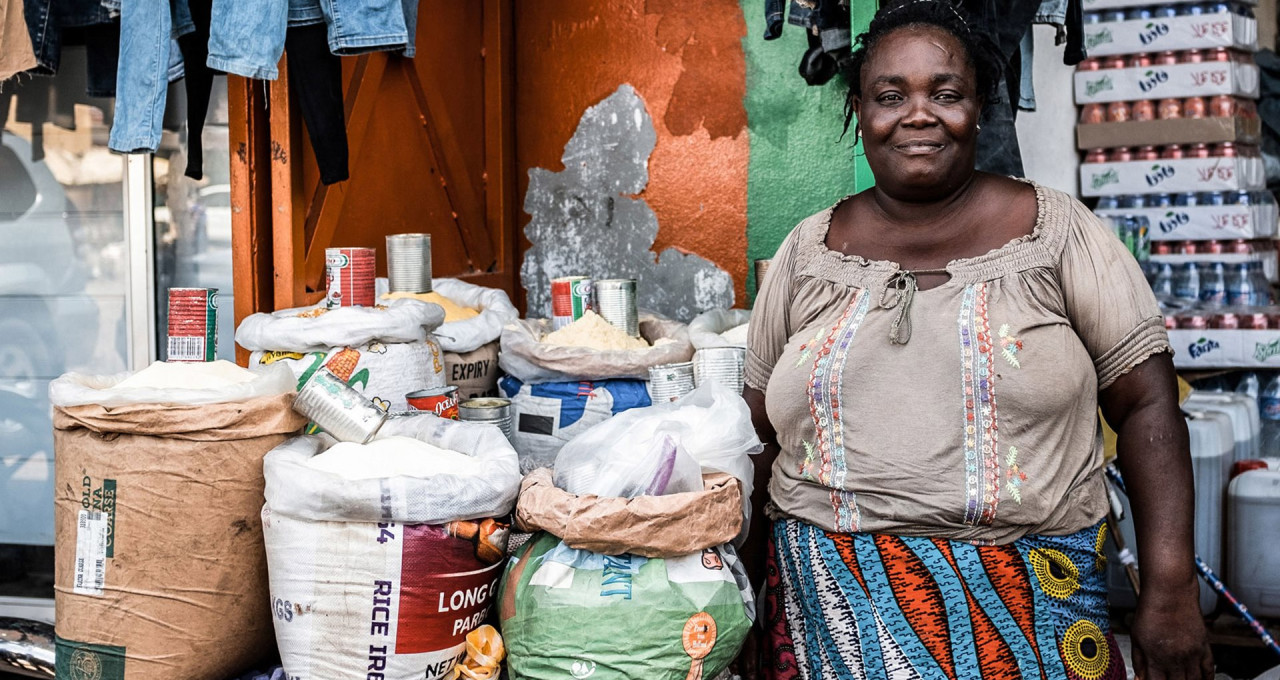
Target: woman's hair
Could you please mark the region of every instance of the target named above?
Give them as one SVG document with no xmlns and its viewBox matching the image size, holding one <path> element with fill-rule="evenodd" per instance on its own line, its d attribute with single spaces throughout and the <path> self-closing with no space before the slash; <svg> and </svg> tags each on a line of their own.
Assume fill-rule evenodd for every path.
<svg viewBox="0 0 1280 680">
<path fill-rule="evenodd" d="M 1002 55 L 991 37 L 968 21 L 948 0 L 908 0 L 904 2 L 883 6 L 870 23 L 868 30 L 857 37 L 853 51 L 843 63 L 844 75 L 849 87 L 845 107 L 845 132 L 854 118 L 853 100 L 861 94 L 862 80 L 861 69 L 881 39 L 898 28 L 935 27 L 953 35 L 964 47 L 967 61 L 974 68 L 978 95 L 988 100 L 1002 84 Z"/>
</svg>

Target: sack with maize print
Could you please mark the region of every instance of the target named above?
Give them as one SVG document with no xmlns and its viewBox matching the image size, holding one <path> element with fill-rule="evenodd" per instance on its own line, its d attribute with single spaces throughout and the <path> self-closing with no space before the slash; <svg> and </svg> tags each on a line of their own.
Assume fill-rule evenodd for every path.
<svg viewBox="0 0 1280 680">
<path fill-rule="evenodd" d="M 432 333 L 443 321 L 443 310 L 437 305 L 408 299 L 368 308 L 348 307 L 327 309 L 322 306 L 299 308 L 251 315 L 240 324 L 236 334 L 237 343 L 251 352 L 250 367 L 280 363 L 289 367 L 302 385 L 321 367 L 328 369 L 385 409 L 395 412 L 409 410 L 404 396 L 412 391 L 445 386 L 444 354 Z"/>
</svg>

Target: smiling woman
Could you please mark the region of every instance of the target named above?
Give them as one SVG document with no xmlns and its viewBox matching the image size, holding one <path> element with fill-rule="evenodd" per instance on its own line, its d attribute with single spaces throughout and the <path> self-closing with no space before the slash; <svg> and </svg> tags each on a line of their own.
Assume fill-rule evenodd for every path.
<svg viewBox="0 0 1280 680">
<path fill-rule="evenodd" d="M 975 171 L 979 111 L 1000 77 L 993 46 L 945 0 L 917 0 L 881 10 L 853 53 L 848 109 L 877 185 L 801 222 L 779 248 L 757 300 L 750 332 L 745 395 L 767 452 L 757 457 L 756 519 L 743 552 L 754 577 L 767 579 L 768 615 L 758 657 L 750 644 L 742 665 L 748 678 L 760 667 L 778 678 L 955 677 L 958 668 L 978 669 L 983 678 L 1124 678 L 1124 664 L 1109 631 L 1102 551 L 1107 504 L 1096 418 L 1099 405 L 1119 433 L 1120 462 L 1135 494 L 1144 585 L 1133 632 L 1137 673 L 1144 678 L 1212 677 L 1192 566 L 1190 461 L 1162 317 L 1137 264 L 1104 225 L 1074 198 L 1039 185 Z"/>
</svg>

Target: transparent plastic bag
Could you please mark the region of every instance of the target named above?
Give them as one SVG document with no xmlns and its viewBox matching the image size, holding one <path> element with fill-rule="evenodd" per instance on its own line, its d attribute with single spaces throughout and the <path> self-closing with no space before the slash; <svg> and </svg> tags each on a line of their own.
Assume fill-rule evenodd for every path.
<svg viewBox="0 0 1280 680">
<path fill-rule="evenodd" d="M 653 496 L 700 491 L 702 487 L 701 468 L 697 461 L 681 450 L 673 435 L 656 430 L 650 438 L 637 439 L 626 433 L 611 432 L 606 426 L 610 421 L 606 421 L 569 442 L 583 441 L 566 456 L 567 444 L 556 460 L 556 486 L 572 494 L 627 498 L 648 495 Z"/>
</svg>

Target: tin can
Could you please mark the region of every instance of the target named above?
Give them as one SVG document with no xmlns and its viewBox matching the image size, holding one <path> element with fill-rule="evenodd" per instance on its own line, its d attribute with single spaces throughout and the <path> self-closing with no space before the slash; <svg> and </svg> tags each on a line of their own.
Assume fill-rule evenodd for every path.
<svg viewBox="0 0 1280 680">
<path fill-rule="evenodd" d="M 1204 97 L 1194 96 L 1183 100 L 1183 118 L 1198 119 L 1205 118 L 1208 113 L 1208 104 Z"/>
<path fill-rule="evenodd" d="M 1187 156 L 1193 158 L 1207 158 L 1211 157 L 1211 151 L 1208 145 L 1203 143 L 1192 144 L 1189 150 Z"/>
<path fill-rule="evenodd" d="M 708 347 L 699 350 L 695 353 L 693 361 L 694 378 L 695 384 L 700 386 L 708 382 L 717 382 L 739 393 L 743 391 L 746 353 L 745 347 Z"/>
<path fill-rule="evenodd" d="M 446 386 L 415 391 L 404 395 L 411 411 L 429 412 L 442 418 L 458 420 L 459 416 L 458 406 L 459 402 L 457 386 L 447 385 Z"/>
<path fill-rule="evenodd" d="M 1269 327 L 1269 321 L 1268 316 L 1265 312 L 1255 311 L 1249 311 L 1241 315 L 1240 324 L 1242 328 L 1250 330 L 1267 330 Z"/>
<path fill-rule="evenodd" d="M 586 311 L 592 307 L 592 279 L 585 276 L 569 276 L 552 279 L 551 284 L 552 318 L 554 329 L 560 329 L 572 323 L 581 317 Z"/>
<path fill-rule="evenodd" d="M 1253 246 L 1246 239 L 1234 239 L 1231 244 L 1230 252 L 1237 254 L 1250 254 L 1254 252 Z"/>
<path fill-rule="evenodd" d="M 694 367 L 693 362 L 683 362 L 649 367 L 649 389 L 652 401 L 656 404 L 674 401 L 680 397 L 692 391 L 695 387 Z"/>
<path fill-rule="evenodd" d="M 1214 240 L 1204 241 L 1203 244 L 1198 250 L 1200 254 L 1220 254 L 1224 253 L 1225 249 L 1222 241 Z"/>
<path fill-rule="evenodd" d="M 375 291 L 376 251 L 371 248 L 339 248 L 326 248 L 326 268 L 328 280 L 326 303 L 327 308 L 348 307 L 372 307 L 375 303 Z"/>
<path fill-rule="evenodd" d="M 1237 148 L 1235 144 L 1230 142 L 1224 142 L 1212 149 L 1211 154 L 1212 157 L 1232 158 L 1237 156 Z"/>
<path fill-rule="evenodd" d="M 1122 69 L 1126 67 L 1127 63 L 1125 57 L 1120 55 L 1105 57 L 1102 58 L 1102 69 Z"/>
<path fill-rule="evenodd" d="M 363 444 L 371 440 L 386 420 L 388 414 L 376 406 L 362 394 L 325 368 L 319 368 L 300 389 L 294 401 L 294 409 L 311 420 L 317 426 L 339 440 Z"/>
<path fill-rule="evenodd" d="M 1210 328 L 1235 330 L 1240 328 L 1240 320 L 1236 313 L 1229 311 L 1223 311 L 1214 315 L 1210 320 Z"/>
<path fill-rule="evenodd" d="M 1216 47 L 1209 52 L 1207 61 L 1229 63 L 1233 61 L 1233 57 L 1231 51 L 1225 47 Z"/>
<path fill-rule="evenodd" d="M 1159 100 L 1157 107 L 1157 117 L 1162 120 L 1173 119 L 1178 119 L 1182 117 L 1183 108 L 1183 104 L 1181 100 L 1174 98 L 1166 98 Z"/>
<path fill-rule="evenodd" d="M 1174 330 L 1178 328 L 1178 322 L 1176 317 L 1170 316 L 1163 316 L 1164 326 L 1166 330 Z"/>
<path fill-rule="evenodd" d="M 456 406 L 460 421 L 488 424 L 498 427 L 509 440 L 512 435 L 513 408 L 510 399 L 490 397 L 481 397 L 463 401 Z"/>
<path fill-rule="evenodd" d="M 1160 159 L 1160 151 L 1154 146 L 1149 145 L 1145 146 L 1139 147 L 1135 155 L 1135 159 L 1146 161 Z"/>
<path fill-rule="evenodd" d="M 401 292 L 418 294 L 432 292 L 432 251 L 430 234 L 420 233 L 388 235 L 386 239 L 389 290 L 393 293 Z"/>
<path fill-rule="evenodd" d="M 1077 66 L 1077 70 L 1086 71 L 1094 71 L 1102 69 L 1102 62 L 1096 58 L 1089 58 L 1084 60 Z M 1087 19 L 1085 23 L 1089 23 Z"/>
<path fill-rule="evenodd" d="M 1124 122 L 1132 119 L 1132 111 L 1130 105 L 1126 102 L 1112 102 L 1107 105 L 1107 120 L 1110 122 Z"/>
<path fill-rule="evenodd" d="M 1133 120 L 1140 121 L 1148 121 L 1157 119 L 1157 107 L 1155 102 L 1151 100 L 1140 100 L 1134 102 L 1131 106 L 1131 115 Z"/>
<path fill-rule="evenodd" d="M 1131 150 L 1127 147 L 1118 147 L 1113 149 L 1109 155 L 1109 162 L 1127 162 L 1133 160 L 1133 155 Z"/>
<path fill-rule="evenodd" d="M 1179 329 L 1208 330 L 1208 321 L 1205 315 L 1198 313 L 1185 314 L 1179 318 Z"/>
<path fill-rule="evenodd" d="M 1167 241 L 1157 241 L 1152 244 L 1152 255 L 1170 255 L 1174 253 L 1173 244 Z"/>
<path fill-rule="evenodd" d="M 1152 66 L 1154 59 L 1150 53 L 1137 53 L 1130 57 L 1127 64 L 1129 68 L 1148 68 Z"/>
<path fill-rule="evenodd" d="M 1094 103 L 1082 106 L 1079 122 L 1081 124 L 1098 124 L 1106 121 L 1106 107 L 1101 104 Z"/>
<path fill-rule="evenodd" d="M 1158 54 L 1156 58 L 1156 63 L 1160 65 L 1175 65 L 1180 63 L 1180 58 L 1177 52 L 1172 50 L 1166 50 Z"/>
<path fill-rule="evenodd" d="M 1211 117 L 1233 117 L 1236 113 L 1236 102 L 1234 98 L 1229 95 L 1216 95 L 1209 100 L 1209 108 Z"/>
<path fill-rule="evenodd" d="M 1273 308 L 1269 308 L 1267 313 L 1268 323 L 1268 329 L 1275 329 L 1280 330 L 1280 309 Z"/>
<path fill-rule="evenodd" d="M 1199 253 L 1198 243 L 1194 241 L 1182 241 L 1177 243 L 1177 253 L 1183 255 L 1194 255 Z"/>
<path fill-rule="evenodd" d="M 170 288 L 168 292 L 167 347 L 166 359 L 170 362 L 208 362 L 217 360 L 217 288 Z"/>
<path fill-rule="evenodd" d="M 606 321 L 633 337 L 639 337 L 636 279 L 609 279 L 594 282 L 594 299 L 597 311 Z"/>
<path fill-rule="evenodd" d="M 1108 161 L 1108 155 L 1106 149 L 1091 149 L 1086 154 L 1084 161 L 1086 163 L 1104 163 Z M 760 273 L 757 273 L 757 286 L 759 286 L 759 282 L 761 279 Z"/>
<path fill-rule="evenodd" d="M 1205 55 L 1203 51 L 1198 49 L 1191 49 L 1181 53 L 1180 63 L 1203 63 L 1205 60 Z"/>
</svg>

